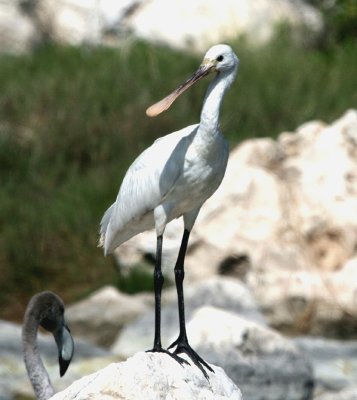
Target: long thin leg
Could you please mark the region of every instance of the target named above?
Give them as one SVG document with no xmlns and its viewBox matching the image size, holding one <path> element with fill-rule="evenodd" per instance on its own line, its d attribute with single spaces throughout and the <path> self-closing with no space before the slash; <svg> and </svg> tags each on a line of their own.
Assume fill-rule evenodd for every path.
<svg viewBox="0 0 357 400">
<path fill-rule="evenodd" d="M 180 331 L 180 335 L 182 339 L 187 340 L 187 336 L 185 322 L 184 296 L 183 289 L 183 282 L 185 274 L 184 269 L 184 261 L 188 243 L 190 232 L 185 229 L 184 232 L 179 252 L 178 259 L 177 259 L 174 271 L 175 273 L 175 280 L 177 292 L 178 300 L 179 323 Z"/>
<path fill-rule="evenodd" d="M 163 237 L 161 234 L 157 239 L 156 259 L 154 273 L 154 281 L 155 303 L 155 328 L 154 343 L 153 348 L 148 352 L 162 352 L 168 354 L 181 364 L 187 363 L 187 361 L 180 357 L 175 354 L 173 354 L 162 348 L 161 341 L 161 294 L 162 288 L 164 281 L 164 277 L 161 270 L 162 249 Z"/>
<path fill-rule="evenodd" d="M 185 320 L 184 299 L 183 286 L 184 274 L 185 276 L 184 267 L 184 261 L 187 249 L 188 239 L 189 241 L 190 232 L 185 228 L 177 260 L 175 267 L 175 279 L 177 291 L 178 300 L 179 322 L 180 330 L 178 338 L 170 345 L 168 349 L 177 346 L 174 354 L 185 353 L 190 357 L 195 364 L 202 372 L 208 380 L 208 376 L 203 366 L 209 370 L 209 371 L 214 372 L 210 366 L 192 349 L 188 342 L 186 330 Z"/>
<path fill-rule="evenodd" d="M 162 349 L 161 342 L 161 295 L 162 287 L 164 282 L 164 278 L 161 269 L 162 249 L 163 235 L 157 237 L 157 242 L 156 259 L 154 273 L 154 281 L 155 303 L 155 331 L 153 351 L 159 351 Z"/>
</svg>

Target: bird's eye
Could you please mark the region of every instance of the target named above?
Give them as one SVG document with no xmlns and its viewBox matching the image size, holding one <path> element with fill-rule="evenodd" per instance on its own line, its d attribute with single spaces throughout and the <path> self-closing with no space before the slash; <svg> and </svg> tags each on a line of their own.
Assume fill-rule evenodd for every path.
<svg viewBox="0 0 357 400">
<path fill-rule="evenodd" d="M 219 56 L 218 56 L 216 60 L 219 62 L 223 61 L 224 57 L 221 55 Z"/>
</svg>

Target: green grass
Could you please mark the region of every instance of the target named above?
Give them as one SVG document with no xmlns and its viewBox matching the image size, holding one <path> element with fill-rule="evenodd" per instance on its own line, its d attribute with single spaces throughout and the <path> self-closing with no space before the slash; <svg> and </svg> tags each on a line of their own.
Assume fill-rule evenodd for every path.
<svg viewBox="0 0 357 400">
<path fill-rule="evenodd" d="M 72 301 L 106 283 L 117 283 L 122 290 L 133 291 L 133 282 L 128 278 L 118 282 L 119 275 L 112 258 L 104 258 L 97 246 L 98 225 L 103 213 L 115 198 L 125 170 L 139 153 L 156 138 L 181 127 L 197 122 L 207 82 L 202 82 L 176 102 L 170 111 L 155 119 L 145 117 L 145 108 L 172 90 L 198 66 L 200 58 L 138 42 L 120 49 L 83 49 L 52 46 L 42 48 L 27 56 L 0 56 L 0 227 L 0 316 L 15 319 L 22 313 L 25 302 L 36 290 L 51 289 L 61 294 L 66 301 Z M 331 122 L 347 109 L 357 105 L 357 92 L 355 88 L 355 73 L 357 65 L 356 46 L 347 43 L 323 51 L 297 49 L 284 39 L 263 48 L 250 50 L 242 43 L 233 44 L 241 61 L 238 77 L 224 102 L 222 112 L 222 128 L 232 145 L 246 138 L 275 136 L 282 131 L 292 130 L 305 121 L 319 119 Z M 150 287 L 146 283 L 134 290 Z"/>
</svg>

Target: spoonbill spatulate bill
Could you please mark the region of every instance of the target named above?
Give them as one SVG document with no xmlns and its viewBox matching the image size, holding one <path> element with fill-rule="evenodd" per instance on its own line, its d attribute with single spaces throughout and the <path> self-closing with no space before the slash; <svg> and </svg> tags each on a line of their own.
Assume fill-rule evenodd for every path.
<svg viewBox="0 0 357 400">
<path fill-rule="evenodd" d="M 225 93 L 234 80 L 237 72 L 239 60 L 229 45 L 219 44 L 210 48 L 205 55 L 203 61 L 196 72 L 169 95 L 146 110 L 147 115 L 153 117 L 168 109 L 178 96 L 200 79 L 212 73 L 216 74 L 209 86 L 205 96 L 199 124 L 192 125 L 158 139 L 152 145 L 139 155 L 129 168 L 123 180 L 116 200 L 105 213 L 101 221 L 100 234 L 100 243 L 104 248 L 105 255 L 110 254 L 124 242 L 143 231 L 155 228 L 157 237 L 156 259 L 154 273 L 155 309 L 155 331 L 153 352 L 165 352 L 182 364 L 188 362 L 177 355 L 185 352 L 207 378 L 206 369 L 213 372 L 211 368 L 190 346 L 187 338 L 185 322 L 183 284 L 184 276 L 184 261 L 189 237 L 199 211 L 204 202 L 216 191 L 224 176 L 228 159 L 228 145 L 220 130 L 219 117 L 221 103 Z M 165 227 L 172 220 L 183 216 L 184 230 L 181 244 L 174 271 L 178 298 L 179 324 L 179 336 L 165 351 L 162 347 L 160 326 L 161 314 L 161 291 L 164 280 L 161 269 L 162 246 Z M 172 348 L 176 349 L 172 352 L 168 352 Z"/>
</svg>

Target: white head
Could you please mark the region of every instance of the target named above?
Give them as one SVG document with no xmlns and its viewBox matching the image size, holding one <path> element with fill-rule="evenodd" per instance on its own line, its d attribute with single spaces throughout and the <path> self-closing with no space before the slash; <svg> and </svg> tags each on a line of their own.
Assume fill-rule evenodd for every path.
<svg viewBox="0 0 357 400">
<path fill-rule="evenodd" d="M 239 59 L 233 51 L 231 47 L 225 44 L 217 44 L 219 45 L 212 46 L 207 52 L 204 57 L 204 59 L 201 65 L 206 67 L 211 68 L 215 71 L 220 72 L 226 72 L 230 73 L 233 70 L 237 70 L 239 63 Z"/>
<path fill-rule="evenodd" d="M 228 75 L 231 75 L 230 83 L 234 80 L 239 63 L 238 57 L 236 56 L 231 47 L 225 44 L 219 44 L 211 47 L 207 52 L 198 70 L 188 79 L 170 94 L 160 101 L 149 107 L 146 111 L 146 115 L 153 117 L 168 109 L 175 100 L 187 89 L 199 80 L 212 72 L 220 73 Z"/>
</svg>

